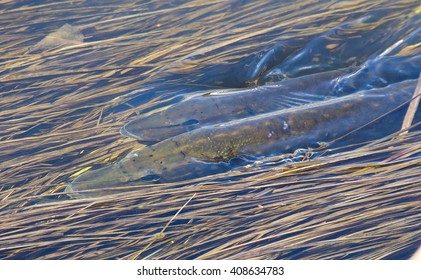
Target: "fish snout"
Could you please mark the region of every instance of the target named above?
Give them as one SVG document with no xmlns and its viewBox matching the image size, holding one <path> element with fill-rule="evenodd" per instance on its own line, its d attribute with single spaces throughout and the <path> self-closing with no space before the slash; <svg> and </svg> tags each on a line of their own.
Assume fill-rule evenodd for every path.
<svg viewBox="0 0 421 280">
<path fill-rule="evenodd" d="M 124 186 L 124 184 L 130 182 L 131 180 L 130 176 L 126 175 L 118 170 L 115 165 L 111 165 L 102 168 L 84 173 L 79 176 L 66 187 L 65 192 L 73 198 L 93 197 L 94 196 L 112 194 L 118 192 L 118 187 Z"/>
</svg>

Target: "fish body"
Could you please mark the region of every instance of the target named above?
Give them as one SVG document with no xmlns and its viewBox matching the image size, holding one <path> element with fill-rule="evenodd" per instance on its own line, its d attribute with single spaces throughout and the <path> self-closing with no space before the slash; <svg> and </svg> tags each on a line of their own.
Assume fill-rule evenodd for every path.
<svg viewBox="0 0 421 280">
<path fill-rule="evenodd" d="M 317 141 L 330 141 L 359 127 L 379 117 L 410 99 L 416 84 L 416 80 L 409 80 L 379 89 L 374 89 L 311 104 L 304 105 L 294 108 L 285 109 L 215 125 L 204 126 L 194 130 L 177 135 L 132 153 L 119 162 L 109 166 L 82 174 L 68 186 L 67 192 L 71 194 L 92 194 L 98 192 L 106 192 L 109 187 L 114 191 L 116 187 L 134 183 L 138 184 L 154 182 L 173 182 L 228 171 L 230 167 L 228 161 L 233 158 L 250 155 L 257 156 L 267 156 L 294 151 Z M 381 132 L 388 133 L 384 128 L 379 128 Z"/>
</svg>

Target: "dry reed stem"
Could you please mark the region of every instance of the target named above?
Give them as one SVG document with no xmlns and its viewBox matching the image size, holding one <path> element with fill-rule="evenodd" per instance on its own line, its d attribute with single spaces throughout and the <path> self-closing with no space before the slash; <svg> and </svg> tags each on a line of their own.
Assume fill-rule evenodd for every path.
<svg viewBox="0 0 421 280">
<path fill-rule="evenodd" d="M 421 96 L 421 72 L 419 77 L 417 85 L 413 95 L 413 98 L 410 103 L 404 118 L 401 130 L 403 130 L 403 131 L 400 135 L 406 134 L 411 125 L 419 104 Z"/>
<path fill-rule="evenodd" d="M 38 5 L 22 5 L 15 1 L 3 3 L 0 24 L 0 208 L 2 219 L 0 226 L 0 259 L 112 259 L 136 257 L 158 259 L 215 258 L 262 259 L 285 258 L 329 259 L 352 258 L 367 259 L 399 256 L 419 245 L 421 213 L 420 166 L 421 133 L 416 129 L 397 139 L 394 135 L 367 144 L 354 150 L 324 156 L 313 161 L 279 164 L 282 158 L 270 158 L 263 162 L 227 173 L 176 183 L 126 187 L 128 192 L 97 198 L 68 200 L 63 192 L 72 175 L 84 169 L 110 164 L 142 146 L 136 142 L 119 136 L 119 127 L 138 114 L 147 114 L 173 102 L 177 95 L 213 87 L 196 85 L 199 78 L 209 67 L 240 60 L 253 52 L 266 48 L 281 39 L 323 32 L 359 13 L 384 7 L 397 12 L 413 7 L 415 1 L 361 1 L 352 6 L 339 3 L 332 6 L 311 1 L 295 2 L 276 9 L 278 1 L 254 1 L 240 7 L 229 1 L 190 1 L 176 7 L 152 2 L 149 6 L 142 1 L 120 1 L 119 6 L 102 4 L 89 7 L 89 1 L 68 1 Z M 64 24 L 69 23 L 80 28 L 86 39 L 82 44 L 47 50 L 38 54 L 29 54 L 28 49 Z M 182 205 L 195 194 L 195 198 L 176 216 Z M 158 240 L 154 237 L 165 228 L 165 237 Z"/>
</svg>

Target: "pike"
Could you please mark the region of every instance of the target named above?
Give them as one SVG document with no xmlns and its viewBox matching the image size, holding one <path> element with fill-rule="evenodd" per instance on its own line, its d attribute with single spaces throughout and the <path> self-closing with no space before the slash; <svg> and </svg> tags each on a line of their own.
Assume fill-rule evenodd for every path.
<svg viewBox="0 0 421 280">
<path fill-rule="evenodd" d="M 219 124 L 205 126 L 174 136 L 130 154 L 117 163 L 93 171 L 89 171 L 79 176 L 66 188 L 66 192 L 73 197 L 94 196 L 100 194 L 106 194 L 118 191 L 118 187 L 136 184 L 156 182 L 172 182 L 214 174 L 230 170 L 229 160 L 233 158 L 250 155 L 255 156 L 268 156 L 291 152 L 298 148 L 306 147 L 310 143 L 321 141 L 328 142 L 358 128 L 392 110 L 398 106 L 410 100 L 416 84 L 416 80 L 407 80 L 382 88 L 363 91 L 345 96 L 292 108 L 285 109 Z M 384 128 L 380 128 L 378 132 L 384 132 Z"/>
</svg>

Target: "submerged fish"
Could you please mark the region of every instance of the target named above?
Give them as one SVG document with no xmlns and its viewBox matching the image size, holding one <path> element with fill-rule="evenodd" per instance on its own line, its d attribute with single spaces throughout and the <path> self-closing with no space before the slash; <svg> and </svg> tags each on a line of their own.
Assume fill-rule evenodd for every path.
<svg viewBox="0 0 421 280">
<path fill-rule="evenodd" d="M 318 141 L 330 141 L 375 119 L 411 99 L 417 80 L 408 80 L 382 88 L 364 91 L 341 97 L 259 115 L 216 125 L 203 126 L 195 130 L 180 134 L 134 152 L 115 164 L 82 174 L 69 185 L 66 190 L 71 196 L 90 196 L 110 193 L 118 191 L 116 187 L 147 182 L 172 182 L 226 171 L 230 169 L 229 160 L 233 158 L 250 155 L 259 156 L 268 156 L 292 151 Z M 385 128 L 379 128 L 381 133 L 390 133 L 390 128 L 387 124 Z"/>
<path fill-rule="evenodd" d="M 421 56 L 413 57 L 381 57 L 367 62 L 361 68 L 353 67 L 308 75 L 254 88 L 239 90 L 228 90 L 208 93 L 193 97 L 173 105 L 166 110 L 146 117 L 141 117 L 126 124 L 121 130 L 123 135 L 136 139 L 144 143 L 155 143 L 176 135 L 205 126 L 275 111 L 344 95 L 356 92 L 360 90 L 381 87 L 404 80 L 417 78 L 421 67 Z"/>
<path fill-rule="evenodd" d="M 122 134 L 151 145 L 130 154 L 117 163 L 80 175 L 65 189 L 70 196 L 93 196 L 118 192 L 123 186 L 134 186 L 146 183 L 179 181 L 228 171 L 233 168 L 233 159 L 245 157 L 259 157 L 292 152 L 316 142 L 330 142 L 381 117 L 382 121 L 371 127 L 363 127 L 365 141 L 374 133 L 376 137 L 386 135 L 399 129 L 401 114 L 391 121 L 383 115 L 411 99 L 420 69 L 421 56 L 414 46 L 419 45 L 419 17 L 414 15 L 396 16 L 380 11 L 353 21 L 348 21 L 319 36 L 296 41 L 292 40 L 260 53 L 251 61 L 250 67 L 242 67 L 234 84 L 254 84 L 260 81 L 267 84 L 252 88 L 238 90 L 225 90 L 192 96 L 171 106 L 166 110 L 130 122 L 121 129 Z M 215 79 L 227 82 L 220 76 L 232 71 L 230 77 L 236 76 L 235 67 L 220 72 L 217 64 Z"/>
</svg>

